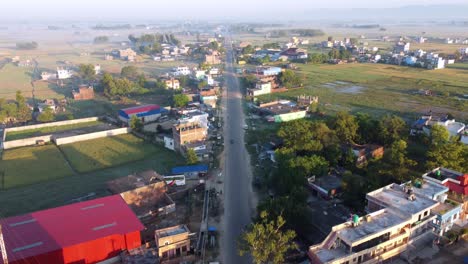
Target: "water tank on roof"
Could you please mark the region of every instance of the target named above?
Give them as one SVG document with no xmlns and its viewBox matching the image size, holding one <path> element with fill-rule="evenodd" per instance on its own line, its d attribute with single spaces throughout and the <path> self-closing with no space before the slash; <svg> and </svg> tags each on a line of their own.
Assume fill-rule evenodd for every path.
<svg viewBox="0 0 468 264">
<path fill-rule="evenodd" d="M 352 218 L 353 224 L 357 225 L 359 222 L 359 216 L 356 214 L 354 214 Z"/>
</svg>

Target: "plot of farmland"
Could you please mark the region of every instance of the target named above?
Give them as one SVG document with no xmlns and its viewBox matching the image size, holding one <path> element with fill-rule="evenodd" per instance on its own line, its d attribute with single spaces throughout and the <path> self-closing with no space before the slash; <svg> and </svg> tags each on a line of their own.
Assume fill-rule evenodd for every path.
<svg viewBox="0 0 468 264">
<path fill-rule="evenodd" d="M 55 145 L 45 145 L 47 146 L 26 147 L 15 149 L 5 150 L 3 154 L 2 160 L 0 160 L 0 171 L 5 172 L 5 182 L 3 188 L 4 189 L 41 182 L 73 175 L 71 168 L 67 164 L 63 156 Z"/>
<path fill-rule="evenodd" d="M 146 143 L 141 139 L 129 134 L 122 135 L 79 142 L 70 144 L 62 145 L 60 147 L 71 164 L 78 172 L 87 172 L 114 166 L 142 159 L 158 151 L 158 148 L 150 144 Z"/>
<path fill-rule="evenodd" d="M 80 129 L 91 128 L 99 126 L 105 124 L 99 121 L 91 121 L 89 122 L 59 126 L 55 126 L 33 129 L 20 131 L 16 131 L 8 132 L 6 136 L 6 141 L 21 139 L 25 138 L 51 134 L 68 131 Z M 92 132 L 92 130 L 88 132 Z"/>
<path fill-rule="evenodd" d="M 31 78 L 32 68 L 18 67 L 12 64 L 7 64 L 2 68 L 0 68 L 0 81 L 1 85 L 0 90 L 0 98 L 14 99 L 17 91 L 21 91 L 25 97 L 31 97 L 32 93 Z"/>
</svg>

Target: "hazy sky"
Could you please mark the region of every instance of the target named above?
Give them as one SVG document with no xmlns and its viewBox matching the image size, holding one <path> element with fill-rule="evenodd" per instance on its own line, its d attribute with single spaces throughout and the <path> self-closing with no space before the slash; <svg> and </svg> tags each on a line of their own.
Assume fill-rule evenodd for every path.
<svg viewBox="0 0 468 264">
<path fill-rule="evenodd" d="M 293 12 L 303 8 L 307 9 L 322 8 L 350 8 L 373 7 L 398 7 L 408 5 L 468 4 L 468 0 L 334 0 L 330 1 L 308 0 L 2 0 L 1 7 L 3 18 L 13 19 L 58 18 L 67 18 L 71 19 L 78 18 L 110 19 L 121 18 L 122 20 L 139 18 L 170 19 L 175 20 L 189 18 L 236 18 L 248 16 L 264 16 L 270 13 Z"/>
</svg>

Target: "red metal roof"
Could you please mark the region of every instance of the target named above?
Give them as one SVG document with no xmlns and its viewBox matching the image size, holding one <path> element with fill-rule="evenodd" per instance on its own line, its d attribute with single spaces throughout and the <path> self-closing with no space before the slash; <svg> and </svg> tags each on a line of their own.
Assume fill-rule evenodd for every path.
<svg viewBox="0 0 468 264">
<path fill-rule="evenodd" d="M 160 109 L 160 107 L 159 105 L 151 104 L 149 105 L 145 105 L 128 108 L 122 109 L 122 111 L 126 113 L 128 115 L 147 112 L 154 110 Z"/>
<path fill-rule="evenodd" d="M 2 228 L 9 261 L 13 261 L 43 254 L 49 252 L 116 234 L 120 235 L 142 230 L 144 227 L 119 194 L 106 197 L 36 212 L 28 214 L 0 220 Z M 0 263 L 4 262 L 0 258 Z"/>
</svg>

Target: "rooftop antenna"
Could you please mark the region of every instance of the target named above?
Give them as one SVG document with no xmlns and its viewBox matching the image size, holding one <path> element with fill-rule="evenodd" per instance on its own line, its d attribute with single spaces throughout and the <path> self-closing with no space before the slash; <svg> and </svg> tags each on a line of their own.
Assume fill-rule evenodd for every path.
<svg viewBox="0 0 468 264">
<path fill-rule="evenodd" d="M 2 256 L 3 262 L 4 264 L 8 264 L 8 258 L 4 241 L 3 237 L 2 226 L 0 223 L 0 249 Z"/>
</svg>

